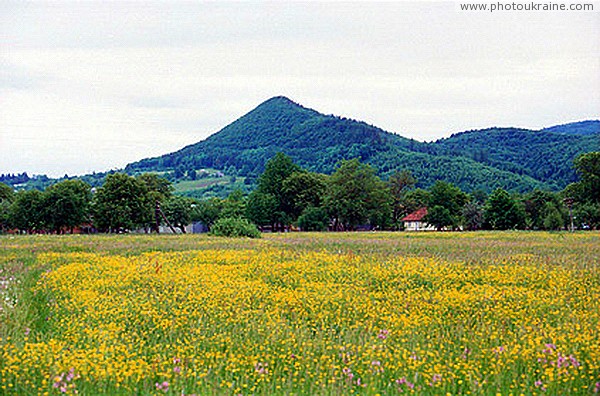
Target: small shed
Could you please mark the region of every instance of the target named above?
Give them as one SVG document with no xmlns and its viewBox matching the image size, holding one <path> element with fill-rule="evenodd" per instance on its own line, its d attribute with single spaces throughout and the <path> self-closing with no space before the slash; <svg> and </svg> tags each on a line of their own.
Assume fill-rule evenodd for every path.
<svg viewBox="0 0 600 396">
<path fill-rule="evenodd" d="M 435 231 L 435 227 L 427 223 L 423 220 L 427 214 L 427 208 L 423 207 L 414 212 L 413 212 L 401 219 L 404 224 L 405 231 Z"/>
</svg>

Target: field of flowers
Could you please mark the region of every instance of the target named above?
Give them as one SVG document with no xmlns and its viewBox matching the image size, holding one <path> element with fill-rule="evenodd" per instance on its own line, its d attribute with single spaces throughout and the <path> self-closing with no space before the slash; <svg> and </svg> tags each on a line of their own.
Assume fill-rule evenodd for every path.
<svg viewBox="0 0 600 396">
<path fill-rule="evenodd" d="M 600 233 L 542 233 L 508 232 L 504 233 L 372 233 L 267 235 L 261 240 L 227 239 L 205 236 L 2 236 L 0 245 L 0 394 L 32 395 L 47 394 L 296 395 L 400 394 L 441 395 L 475 394 L 492 395 L 587 395 L 600 394 Z"/>
</svg>

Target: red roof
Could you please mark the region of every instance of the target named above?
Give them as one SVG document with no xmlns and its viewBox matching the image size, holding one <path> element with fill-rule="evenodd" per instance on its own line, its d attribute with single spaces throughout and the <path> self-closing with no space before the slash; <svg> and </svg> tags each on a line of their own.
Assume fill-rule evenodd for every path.
<svg viewBox="0 0 600 396">
<path fill-rule="evenodd" d="M 427 215 L 427 208 L 423 207 L 401 219 L 401 221 L 422 221 L 425 216 Z"/>
</svg>

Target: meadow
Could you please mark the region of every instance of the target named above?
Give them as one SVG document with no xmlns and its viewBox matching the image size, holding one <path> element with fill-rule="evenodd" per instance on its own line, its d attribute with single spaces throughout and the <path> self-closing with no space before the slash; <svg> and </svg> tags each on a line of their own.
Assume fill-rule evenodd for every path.
<svg viewBox="0 0 600 396">
<path fill-rule="evenodd" d="M 268 234 L 261 239 L 230 239 L 198 235 L 0 236 L 0 394 L 31 395 L 73 394 L 146 395 L 377 395 L 413 394 L 426 395 L 587 395 L 600 394 L 600 236 L 599 232 L 563 233 L 517 232 L 435 233 L 320 233 Z"/>
</svg>

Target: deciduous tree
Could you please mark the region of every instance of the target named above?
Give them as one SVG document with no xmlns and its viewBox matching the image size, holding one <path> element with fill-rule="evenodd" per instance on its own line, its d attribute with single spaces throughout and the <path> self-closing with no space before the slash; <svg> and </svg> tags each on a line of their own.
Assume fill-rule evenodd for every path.
<svg viewBox="0 0 600 396">
<path fill-rule="evenodd" d="M 78 226 L 90 220 L 90 204 L 92 196 L 90 185 L 80 180 L 66 180 L 55 184 L 47 188 L 42 195 L 43 204 L 43 209 L 42 214 L 45 227 L 59 233 Z"/>
<path fill-rule="evenodd" d="M 467 202 L 463 208 L 462 215 L 463 219 L 463 223 L 466 230 L 473 231 L 481 229 L 483 226 L 484 220 L 484 216 L 483 209 L 482 205 L 476 202 Z"/>
<path fill-rule="evenodd" d="M 163 212 L 173 227 L 178 227 L 182 233 L 186 233 L 185 227 L 191 222 L 192 204 L 194 204 L 193 200 L 189 198 L 178 196 L 171 196 L 162 206 Z"/>
<path fill-rule="evenodd" d="M 278 216 L 278 203 L 276 197 L 271 194 L 265 193 L 255 190 L 249 196 L 246 211 L 246 215 L 250 220 L 260 227 L 270 226 L 274 227 L 280 216 Z"/>
<path fill-rule="evenodd" d="M 327 212 L 324 208 L 320 207 L 316 207 L 308 206 L 302 213 L 299 217 L 297 221 L 298 226 L 304 231 L 322 231 L 327 230 L 328 225 L 329 221 L 329 216 Z"/>
<path fill-rule="evenodd" d="M 260 176 L 258 181 L 257 192 L 263 194 L 274 196 L 277 203 L 277 207 L 273 214 L 275 218 L 274 224 L 283 232 L 284 227 L 292 221 L 292 204 L 289 199 L 289 196 L 284 192 L 283 187 L 284 181 L 295 172 L 301 172 L 302 170 L 298 165 L 293 163 L 290 157 L 282 153 L 277 153 L 274 157 L 269 160 L 265 166 L 265 170 Z"/>
<path fill-rule="evenodd" d="M 485 220 L 490 224 L 492 228 L 498 230 L 517 229 L 524 228 L 525 220 L 525 213 L 524 209 L 517 200 L 513 199 L 504 189 L 496 189 L 489 197 L 487 202 L 486 202 L 484 214 Z"/>
<path fill-rule="evenodd" d="M 0 232 L 6 231 L 9 227 L 9 223 L 10 207 L 15 198 L 15 194 L 12 188 L 7 185 L 3 183 L 0 183 Z"/>
<path fill-rule="evenodd" d="M 574 199 L 573 213 L 576 218 L 576 222 L 579 227 L 600 228 L 600 152 L 590 152 L 579 156 L 574 161 L 574 165 L 581 178 L 579 182 L 573 183 L 567 186 L 563 192 L 563 196 Z"/>
<path fill-rule="evenodd" d="M 11 205 L 9 215 L 9 222 L 11 226 L 23 231 L 30 233 L 43 228 L 43 220 L 42 216 L 43 210 L 43 193 L 37 190 L 31 190 L 27 191 L 20 191 L 17 193 L 14 201 Z"/>
<path fill-rule="evenodd" d="M 391 220 L 393 226 L 398 229 L 400 226 L 400 219 L 409 213 L 408 211 L 405 199 L 406 192 L 416 184 L 416 180 L 413 176 L 411 172 L 407 170 L 402 170 L 391 175 L 387 183 L 391 198 L 392 217 Z"/>
<path fill-rule="evenodd" d="M 135 178 L 122 173 L 115 173 L 107 176 L 105 182 L 97 191 L 94 197 L 93 206 L 94 223 L 98 229 L 113 232 L 121 232 L 134 229 L 148 224 L 149 209 L 153 204 L 148 202 L 147 188 L 144 184 Z"/>
<path fill-rule="evenodd" d="M 326 180 L 327 176 L 315 173 L 302 171 L 301 172 L 295 171 L 282 182 L 282 192 L 285 197 L 284 200 L 289 206 L 289 214 L 293 222 L 307 207 L 319 207 L 322 205 L 326 190 Z"/>
<path fill-rule="evenodd" d="M 390 218 L 390 198 L 385 185 L 376 175 L 374 170 L 370 165 L 361 163 L 357 158 L 345 161 L 341 161 L 335 172 L 330 176 L 328 192 L 325 201 L 326 207 L 339 228 L 353 230 L 357 225 L 365 224 L 379 216 Z"/>
<path fill-rule="evenodd" d="M 201 221 L 209 230 L 212 226 L 218 219 L 222 209 L 223 203 L 221 199 L 214 197 L 207 200 L 204 200 L 196 203 L 192 211 L 191 216 L 192 221 Z"/>
<path fill-rule="evenodd" d="M 439 210 L 429 210 L 426 220 L 428 223 L 443 227 L 449 227 L 456 228 L 461 222 L 462 211 L 464 206 L 469 200 L 469 196 L 453 184 L 442 181 L 436 181 L 429 191 L 431 195 L 430 204 L 431 209 L 437 206 L 446 209 L 445 211 Z"/>
</svg>

